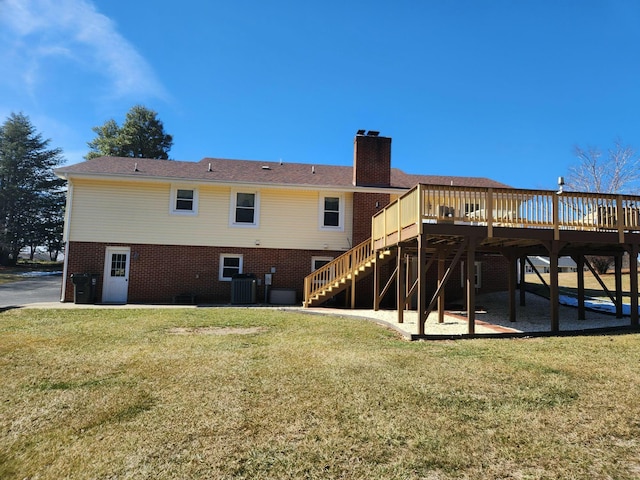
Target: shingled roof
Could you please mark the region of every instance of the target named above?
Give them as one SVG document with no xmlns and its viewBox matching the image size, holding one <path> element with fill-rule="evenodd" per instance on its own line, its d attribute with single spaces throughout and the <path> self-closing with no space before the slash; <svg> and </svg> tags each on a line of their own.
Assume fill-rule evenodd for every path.
<svg viewBox="0 0 640 480">
<path fill-rule="evenodd" d="M 58 168 L 54 171 L 58 176 L 67 179 L 77 176 L 158 179 L 219 183 L 260 184 L 307 187 L 309 186 L 343 188 L 353 188 L 353 166 L 316 165 L 297 163 L 209 158 L 205 158 L 198 162 L 121 157 L 100 157 L 79 163 Z M 482 177 L 413 175 L 391 168 L 391 188 L 409 189 L 419 183 L 442 185 L 473 186 L 477 187 L 510 188 L 508 185 Z"/>
</svg>

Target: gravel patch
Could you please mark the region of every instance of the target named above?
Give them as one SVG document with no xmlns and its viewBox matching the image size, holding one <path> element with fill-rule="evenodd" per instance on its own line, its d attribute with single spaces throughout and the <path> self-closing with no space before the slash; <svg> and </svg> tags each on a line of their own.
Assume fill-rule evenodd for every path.
<svg viewBox="0 0 640 480">
<path fill-rule="evenodd" d="M 477 309 L 475 316 L 475 334 L 551 332 L 550 300 L 531 293 L 525 295 L 525 306 L 520 306 L 518 293 L 516 300 L 516 322 L 509 322 L 508 292 L 497 292 L 476 296 L 476 304 L 482 307 Z M 594 311 L 586 311 L 585 320 L 579 320 L 577 308 L 559 304 L 559 321 L 560 331 L 579 331 L 630 326 L 630 317 L 617 318 L 611 314 Z M 356 310 L 323 308 L 305 309 L 310 312 L 365 318 L 390 326 L 406 335 L 417 334 L 417 311 L 405 311 L 403 324 L 398 323 L 398 315 L 396 310 Z M 443 322 L 438 324 L 438 315 L 435 310 L 429 316 L 425 324 L 425 335 L 457 336 L 468 334 L 466 311 L 447 311 Z"/>
</svg>

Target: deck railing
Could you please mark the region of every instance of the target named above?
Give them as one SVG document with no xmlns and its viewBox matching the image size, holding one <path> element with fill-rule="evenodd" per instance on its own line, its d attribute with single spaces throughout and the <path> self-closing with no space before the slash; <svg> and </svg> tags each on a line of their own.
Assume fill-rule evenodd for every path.
<svg viewBox="0 0 640 480">
<path fill-rule="evenodd" d="M 325 292 L 326 288 L 336 282 L 343 282 L 351 276 L 355 275 L 358 270 L 369 262 L 374 255 L 370 238 L 324 265 L 313 272 L 305 278 L 304 290 L 305 296 L 305 304 L 314 297 Z"/>
<path fill-rule="evenodd" d="M 372 221 L 372 237 L 375 249 L 380 249 L 419 235 L 423 223 L 445 223 L 479 225 L 487 225 L 491 237 L 493 227 L 547 228 L 557 231 L 567 230 L 618 231 L 621 237 L 627 231 L 640 231 L 640 196 L 499 188 L 486 188 L 419 184 L 376 214 Z"/>
</svg>

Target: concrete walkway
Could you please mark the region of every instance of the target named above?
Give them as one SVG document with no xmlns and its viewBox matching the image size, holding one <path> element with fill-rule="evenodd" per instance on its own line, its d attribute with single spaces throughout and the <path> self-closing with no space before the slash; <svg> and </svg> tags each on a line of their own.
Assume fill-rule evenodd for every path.
<svg viewBox="0 0 640 480">
<path fill-rule="evenodd" d="M 508 304 L 506 291 L 476 296 L 477 307 L 475 331 L 476 335 L 517 334 L 535 334 L 550 332 L 550 305 L 547 299 L 530 293 L 526 295 L 526 306 L 516 305 L 516 322 L 508 322 Z M 100 304 L 78 304 L 71 302 L 60 303 L 61 275 L 50 275 L 30 278 L 17 282 L 0 285 L 0 309 L 15 307 L 57 309 L 82 309 L 201 308 L 206 306 L 142 304 L 110 305 Z M 275 306 L 268 305 L 248 308 L 268 308 L 312 314 L 333 315 L 366 319 L 394 329 L 407 338 L 411 338 L 417 334 L 417 313 L 413 311 L 405 311 L 403 324 L 397 323 L 397 312 L 393 310 L 358 310 L 327 308 L 323 307 L 306 309 L 296 306 Z M 560 332 L 575 332 L 630 327 L 630 317 L 617 318 L 613 315 L 595 311 L 586 311 L 586 320 L 578 320 L 576 307 L 560 305 Z M 437 312 L 431 313 L 425 326 L 425 335 L 436 337 L 456 337 L 465 336 L 468 332 L 466 313 L 461 311 L 447 311 L 443 323 L 437 323 Z M 238 307 L 233 305 L 221 305 L 216 307 Z"/>
</svg>

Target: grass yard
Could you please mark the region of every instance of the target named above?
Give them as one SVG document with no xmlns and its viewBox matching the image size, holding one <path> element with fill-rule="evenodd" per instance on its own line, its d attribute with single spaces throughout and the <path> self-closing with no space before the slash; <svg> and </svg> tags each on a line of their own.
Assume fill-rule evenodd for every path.
<svg viewBox="0 0 640 480">
<path fill-rule="evenodd" d="M 609 300 L 609 298 L 598 281 L 590 271 L 584 272 L 585 290 L 585 296 L 593 298 L 598 298 L 604 300 Z M 577 273 L 571 272 L 563 272 L 558 275 L 559 290 L 561 294 L 577 297 Z M 548 288 L 544 286 L 540 279 L 534 272 L 526 275 L 527 290 L 529 290 L 548 297 Z M 622 281 L 623 303 L 630 303 L 630 280 L 628 272 L 624 272 L 621 279 Z M 601 279 L 611 293 L 615 295 L 615 274 L 612 272 L 600 275 Z M 550 283 L 550 275 L 542 272 L 541 276 L 548 286 Z"/>
<path fill-rule="evenodd" d="M 15 267 L 8 267 L 0 266 L 0 285 L 25 279 L 24 274 L 33 271 L 62 271 L 62 265 L 60 262 L 40 261 L 34 261 L 20 260 Z"/>
<path fill-rule="evenodd" d="M 366 321 L 263 309 L 145 309 L 11 310 L 0 313 L 0 478 L 5 479 L 476 479 L 636 479 L 640 477 L 640 339 L 638 335 L 426 342 L 405 342 L 390 331 Z"/>
</svg>

